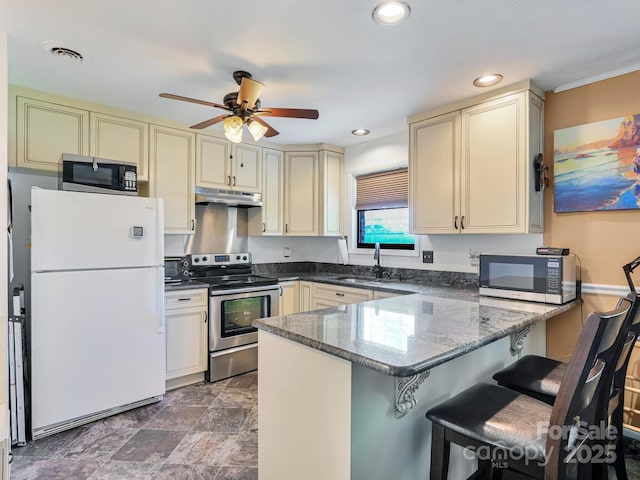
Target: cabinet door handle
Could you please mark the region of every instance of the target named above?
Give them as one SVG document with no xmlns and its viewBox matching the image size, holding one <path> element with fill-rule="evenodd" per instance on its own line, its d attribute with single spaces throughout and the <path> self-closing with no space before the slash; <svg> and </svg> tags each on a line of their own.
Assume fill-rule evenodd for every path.
<svg viewBox="0 0 640 480">
<path fill-rule="evenodd" d="M 231 186 L 236 186 L 236 177 L 234 174 L 233 179 L 233 185 Z"/>
<path fill-rule="evenodd" d="M 178 301 L 190 301 L 193 299 L 190 297 L 187 297 L 183 298 L 178 298 Z"/>
<path fill-rule="evenodd" d="M 279 285 L 279 296 L 282 297 L 283 295 L 283 287 Z"/>
<path fill-rule="evenodd" d="M 464 222 L 465 218 L 464 214 L 461 218 L 461 228 L 464 229 L 465 229 Z"/>
<path fill-rule="evenodd" d="M 228 181 L 227 183 L 230 187 L 231 185 L 231 177 L 232 176 L 228 175 Z"/>
<path fill-rule="evenodd" d="M 285 233 L 289 232 L 288 231 L 288 224 L 285 224 Z"/>
<path fill-rule="evenodd" d="M 266 232 L 266 225 L 263 221 L 262 226 L 262 231 L 263 233 Z"/>
<path fill-rule="evenodd" d="M 195 219 L 191 219 L 191 230 L 194 231 L 195 229 Z"/>
<path fill-rule="evenodd" d="M 336 296 L 344 297 L 345 295 L 344 293 L 336 292 L 335 291 Z"/>
<path fill-rule="evenodd" d="M 204 323 L 206 324 L 208 321 L 208 313 L 206 310 L 204 313 Z"/>
<path fill-rule="evenodd" d="M 454 218 L 454 229 L 457 230 L 458 228 L 458 218 L 457 214 Z"/>
</svg>

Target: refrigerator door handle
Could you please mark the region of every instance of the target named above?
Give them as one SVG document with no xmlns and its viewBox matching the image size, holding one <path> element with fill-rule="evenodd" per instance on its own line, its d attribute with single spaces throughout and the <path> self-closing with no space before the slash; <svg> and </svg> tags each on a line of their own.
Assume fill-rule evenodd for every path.
<svg viewBox="0 0 640 480">
<path fill-rule="evenodd" d="M 157 299 L 158 305 L 157 313 L 158 311 L 158 315 L 157 334 L 165 334 L 165 307 L 164 290 L 163 288 L 158 291 Z M 158 268 L 158 277 L 161 277 L 161 281 L 160 285 L 164 285 L 164 273 L 163 268 Z"/>
</svg>

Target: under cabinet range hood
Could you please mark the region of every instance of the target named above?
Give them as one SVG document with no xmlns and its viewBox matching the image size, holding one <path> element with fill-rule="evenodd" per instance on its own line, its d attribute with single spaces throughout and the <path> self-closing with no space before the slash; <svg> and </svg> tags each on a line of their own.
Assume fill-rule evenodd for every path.
<svg viewBox="0 0 640 480">
<path fill-rule="evenodd" d="M 260 193 L 248 192 L 200 187 L 195 187 L 196 200 L 196 204 L 202 205 L 211 203 L 218 204 L 224 204 L 229 206 L 252 207 L 262 206 L 262 196 Z"/>
</svg>

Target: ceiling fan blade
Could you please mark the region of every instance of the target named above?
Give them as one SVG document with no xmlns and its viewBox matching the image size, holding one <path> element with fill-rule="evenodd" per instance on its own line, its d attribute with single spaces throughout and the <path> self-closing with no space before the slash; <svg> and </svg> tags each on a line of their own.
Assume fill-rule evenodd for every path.
<svg viewBox="0 0 640 480">
<path fill-rule="evenodd" d="M 190 128 L 195 129 L 202 129 L 220 122 L 226 118 L 231 116 L 233 116 L 228 114 L 224 114 L 207 120 L 197 124 L 191 126 Z"/>
<path fill-rule="evenodd" d="M 183 101 L 219 108 L 227 110 L 231 110 L 227 106 L 211 102 L 201 100 L 182 96 L 166 93 L 162 93 L 158 96 L 165 98 Z"/>
<path fill-rule="evenodd" d="M 279 132 L 272 127 L 258 116 L 252 116 L 251 118 L 267 128 L 267 131 L 264 136 L 267 137 L 271 137 L 275 136 L 279 134 Z"/>
<path fill-rule="evenodd" d="M 259 82 L 247 77 L 243 77 L 241 83 L 240 88 L 238 93 L 237 102 L 244 109 L 253 109 L 260 94 L 264 86 L 261 82 Z M 243 102 L 246 102 L 247 106 L 243 107 Z"/>
<path fill-rule="evenodd" d="M 288 117 L 292 118 L 315 119 L 319 119 L 319 114 L 318 110 L 312 109 L 302 109 L 280 108 L 274 108 L 263 107 L 259 111 L 255 112 L 256 114 L 275 117 Z"/>
</svg>

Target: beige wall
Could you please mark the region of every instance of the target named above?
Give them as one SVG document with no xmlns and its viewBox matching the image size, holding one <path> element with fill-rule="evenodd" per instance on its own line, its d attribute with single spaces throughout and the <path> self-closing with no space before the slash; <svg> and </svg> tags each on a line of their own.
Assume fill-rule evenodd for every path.
<svg viewBox="0 0 640 480">
<path fill-rule="evenodd" d="M 583 284 L 614 285 L 628 287 L 621 266 L 640 255 L 640 210 L 609 211 L 554 214 L 553 209 L 553 187 L 546 192 L 546 202 L 544 243 L 548 245 L 568 247 L 581 259 Z M 556 94 L 547 94 L 545 104 L 545 159 L 550 168 L 550 182 L 552 187 L 553 165 L 553 133 L 558 129 L 619 117 L 640 112 L 640 72 L 636 72 Z M 583 295 L 582 307 L 566 313 L 549 321 L 547 328 L 547 355 L 565 362 L 571 354 L 581 331 L 583 319 L 590 311 L 613 309 L 617 300 L 617 296 L 605 295 Z M 626 422 L 640 426 L 640 415 L 634 415 L 633 410 L 640 412 L 640 394 L 627 390 L 625 404 L 633 409 L 627 411 Z M 629 370 L 630 374 L 640 377 L 640 348 L 636 347 Z M 627 380 L 627 386 L 640 387 L 640 380 Z M 640 288 L 640 275 L 635 275 L 635 284 Z"/>
<path fill-rule="evenodd" d="M 559 129 L 609 119 L 640 112 L 640 71 L 629 74 L 602 81 L 556 94 L 547 93 L 545 104 L 545 159 L 550 168 L 550 187 L 546 193 L 546 204 L 544 241 L 546 245 L 569 247 L 581 259 L 583 283 L 627 286 L 621 266 L 640 255 L 640 211 L 634 210 L 570 213 L 554 214 L 553 209 L 553 132 Z M 571 353 L 581 329 L 581 318 L 592 310 L 612 308 L 615 304 L 617 297 L 600 295 L 585 295 L 581 314 L 577 309 L 550 321 L 548 325 L 548 355 L 565 361 Z"/>
</svg>

